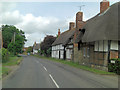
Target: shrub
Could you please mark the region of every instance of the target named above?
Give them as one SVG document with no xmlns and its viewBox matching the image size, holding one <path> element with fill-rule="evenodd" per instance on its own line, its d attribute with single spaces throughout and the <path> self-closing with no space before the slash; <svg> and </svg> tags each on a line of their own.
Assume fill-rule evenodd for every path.
<svg viewBox="0 0 120 90">
<path fill-rule="evenodd" d="M 108 66 L 108 70 L 109 72 L 113 72 L 119 74 L 120 74 L 120 59 L 111 59 L 115 61 L 115 63 L 109 63 Z"/>
<path fill-rule="evenodd" d="M 4 63 L 8 61 L 9 59 L 9 57 L 10 53 L 7 49 L 3 48 L 1 50 L 2 59 L 2 63 Z"/>
</svg>

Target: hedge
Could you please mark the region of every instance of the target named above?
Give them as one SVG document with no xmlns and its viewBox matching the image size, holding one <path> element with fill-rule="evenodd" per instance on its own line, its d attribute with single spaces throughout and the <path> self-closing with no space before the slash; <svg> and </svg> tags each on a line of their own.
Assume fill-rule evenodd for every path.
<svg viewBox="0 0 120 90">
<path fill-rule="evenodd" d="M 4 48 L 2 48 L 0 52 L 0 53 L 2 56 L 2 63 L 4 63 L 8 61 L 9 59 L 10 52 L 6 49 Z"/>
<path fill-rule="evenodd" d="M 109 72 L 113 72 L 119 74 L 120 76 L 120 59 L 112 59 L 110 60 L 116 62 L 114 63 L 109 63 L 108 66 L 108 70 Z"/>
</svg>

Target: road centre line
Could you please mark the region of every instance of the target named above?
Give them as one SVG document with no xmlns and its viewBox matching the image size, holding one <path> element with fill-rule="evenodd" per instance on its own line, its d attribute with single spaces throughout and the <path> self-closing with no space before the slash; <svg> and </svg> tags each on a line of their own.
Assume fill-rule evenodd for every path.
<svg viewBox="0 0 120 90">
<path fill-rule="evenodd" d="M 46 67 L 43 66 L 43 68 L 47 71 Z"/>
<path fill-rule="evenodd" d="M 49 75 L 50 77 L 56 86 L 58 89 L 59 87 L 58 85 L 51 75 L 50 73 Z"/>
</svg>

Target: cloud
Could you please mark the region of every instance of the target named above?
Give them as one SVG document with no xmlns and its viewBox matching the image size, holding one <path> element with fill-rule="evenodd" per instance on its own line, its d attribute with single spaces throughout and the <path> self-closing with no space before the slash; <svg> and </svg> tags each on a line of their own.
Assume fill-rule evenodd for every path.
<svg viewBox="0 0 120 90">
<path fill-rule="evenodd" d="M 2 18 L 2 22 L 0 22 L 0 24 L 5 24 L 14 25 L 18 28 L 24 31 L 27 39 L 28 39 L 28 40 L 25 45 L 25 46 L 29 46 L 33 44 L 35 42 L 33 41 L 40 42 L 40 38 L 42 41 L 45 36 L 46 35 L 56 35 L 58 31 L 58 28 L 60 28 L 62 32 L 66 30 L 67 28 L 68 30 L 68 21 L 70 20 L 65 19 L 67 20 L 61 20 L 55 17 L 45 17 L 39 16 L 37 17 L 30 13 L 29 13 L 25 15 L 21 14 L 18 10 L 12 11 L 7 10 L 3 12 L 2 13 L 0 16 Z"/>
<path fill-rule="evenodd" d="M 15 10 L 17 11 L 12 12 L 8 12 L 2 13 L 2 24 L 9 24 L 14 25 L 19 23 L 23 21 L 23 17 L 24 16 L 20 15 L 19 11 Z"/>
<path fill-rule="evenodd" d="M 62 28 L 67 27 L 63 24 L 65 24 L 64 21 L 59 20 L 58 18 L 52 17 L 40 17 L 42 16 L 36 17 L 31 14 L 27 14 L 21 18 L 23 18 L 23 21 L 15 25 L 18 27 L 25 31 L 25 32 L 30 34 L 36 32 L 44 34 L 53 34 L 54 33 L 55 34 L 57 29 L 60 28 L 64 29 Z"/>
</svg>

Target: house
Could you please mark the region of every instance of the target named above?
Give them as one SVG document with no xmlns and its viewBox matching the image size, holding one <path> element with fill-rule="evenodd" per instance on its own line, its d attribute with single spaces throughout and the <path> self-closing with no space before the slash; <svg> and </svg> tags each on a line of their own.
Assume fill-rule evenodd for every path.
<svg viewBox="0 0 120 90">
<path fill-rule="evenodd" d="M 111 6 L 109 6 L 109 1 L 105 1 L 103 0 L 100 4 L 100 13 L 96 15 L 96 16 L 88 20 L 85 24 L 80 31 L 80 32 L 75 39 L 75 43 L 79 44 L 78 45 L 78 52 L 77 52 L 79 57 L 77 59 L 80 64 L 85 65 L 86 65 L 100 69 L 105 70 L 107 71 L 108 69 L 107 67 L 110 62 L 110 59 L 119 58 L 120 58 L 120 32 L 120 28 L 119 30 L 120 24 L 117 22 L 120 22 L 118 11 L 118 10 L 120 7 L 120 2 L 116 3 Z M 76 59 L 75 57 L 74 59 Z"/>
<path fill-rule="evenodd" d="M 33 46 L 33 54 L 37 54 L 40 49 L 40 43 L 36 43 L 36 41 Z"/>
<path fill-rule="evenodd" d="M 75 31 L 74 25 L 75 23 L 74 22 L 70 22 L 69 26 L 69 30 L 66 31 L 60 34 L 60 28 L 58 31 L 58 37 L 54 42 L 52 45 L 52 57 L 54 58 L 63 59 L 72 60 L 73 52 L 73 38 Z"/>
</svg>

